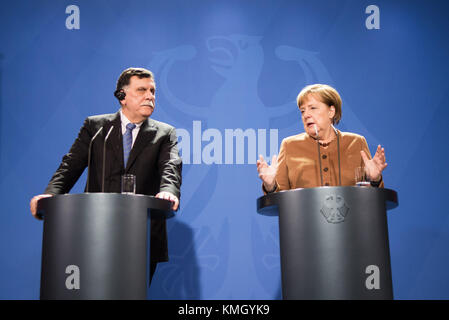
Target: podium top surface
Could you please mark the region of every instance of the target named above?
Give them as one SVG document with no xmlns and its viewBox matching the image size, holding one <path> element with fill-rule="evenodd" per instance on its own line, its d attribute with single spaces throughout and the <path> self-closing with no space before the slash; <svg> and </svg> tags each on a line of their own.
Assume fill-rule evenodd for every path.
<svg viewBox="0 0 449 320">
<path fill-rule="evenodd" d="M 301 188 L 271 193 L 258 198 L 257 201 L 257 212 L 260 214 L 270 216 L 278 216 L 278 206 L 283 201 L 297 197 L 301 197 L 305 199 L 310 199 L 318 195 L 323 195 L 331 193 L 346 194 L 350 194 L 354 196 L 360 196 L 360 198 L 366 199 L 366 197 L 373 197 L 381 195 L 385 200 L 387 210 L 393 209 L 398 206 L 398 196 L 396 191 L 390 189 L 370 187 L 346 186 L 328 186 L 324 187 L 306 188 Z"/>
<path fill-rule="evenodd" d="M 109 205 L 112 208 L 119 204 L 124 205 L 129 203 L 142 208 L 157 210 L 157 217 L 171 218 L 175 216 L 175 214 L 171 208 L 172 206 L 171 202 L 167 200 L 156 198 L 153 196 L 138 194 L 105 193 L 83 193 L 81 194 L 69 194 L 57 195 L 39 200 L 37 210 L 38 217 L 44 218 L 46 210 L 53 204 L 58 203 L 59 206 L 65 206 L 78 205 L 81 203 L 87 204 L 93 207 L 98 205 L 103 206 Z"/>
</svg>

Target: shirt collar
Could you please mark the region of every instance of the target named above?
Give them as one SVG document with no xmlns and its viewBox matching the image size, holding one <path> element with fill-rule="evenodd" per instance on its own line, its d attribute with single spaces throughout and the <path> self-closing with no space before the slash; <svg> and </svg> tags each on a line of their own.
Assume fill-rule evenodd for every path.
<svg viewBox="0 0 449 320">
<path fill-rule="evenodd" d="M 124 114 L 121 108 L 120 110 L 120 115 L 122 127 L 125 127 L 126 129 L 126 125 L 131 122 Z M 140 128 L 140 127 L 143 123 L 143 121 L 139 123 L 135 123 L 137 129 Z"/>
</svg>

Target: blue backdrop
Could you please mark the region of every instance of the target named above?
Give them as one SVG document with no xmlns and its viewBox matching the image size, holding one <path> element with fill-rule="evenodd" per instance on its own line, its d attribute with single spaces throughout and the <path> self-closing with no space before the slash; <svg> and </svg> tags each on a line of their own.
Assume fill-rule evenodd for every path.
<svg viewBox="0 0 449 320">
<path fill-rule="evenodd" d="M 281 298 L 278 219 L 257 215 L 256 200 L 262 193 L 255 163 L 258 152 L 268 156 L 277 153 L 282 138 L 304 131 L 294 99 L 303 86 L 313 83 L 327 83 L 337 88 L 343 98 L 343 120 L 337 128 L 365 135 L 373 154 L 378 143 L 385 147 L 388 165 L 384 173 L 385 186 L 398 191 L 400 206 L 388 214 L 394 293 L 397 299 L 449 299 L 449 220 L 447 200 L 448 192 L 448 123 L 449 26 L 447 1 L 400 0 L 245 1 L 241 0 L 89 1 L 18 1 L 4 3 L 0 12 L 0 193 L 1 197 L 0 242 L 0 299 L 34 299 L 39 298 L 42 222 L 33 219 L 29 211 L 29 198 L 42 192 L 63 156 L 71 146 L 86 116 L 114 112 L 120 108 L 113 94 L 119 73 L 129 66 L 147 67 L 155 73 L 157 84 L 157 106 L 152 118 L 173 124 L 177 129 L 184 163 L 181 209 L 178 217 L 168 222 L 170 262 L 159 265 L 149 296 L 160 299 L 275 299 Z M 85 174 L 71 192 L 83 192 Z"/>
</svg>

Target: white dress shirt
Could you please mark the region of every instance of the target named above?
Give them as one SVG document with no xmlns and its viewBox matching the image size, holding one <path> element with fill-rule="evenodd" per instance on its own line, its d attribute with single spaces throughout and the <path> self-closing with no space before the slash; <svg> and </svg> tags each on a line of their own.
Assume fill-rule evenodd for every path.
<svg viewBox="0 0 449 320">
<path fill-rule="evenodd" d="M 131 122 L 123 113 L 121 108 L 120 110 L 121 123 L 122 131 L 122 135 L 124 135 L 126 131 L 126 125 Z M 136 127 L 132 130 L 132 146 L 133 146 L 139 131 L 141 126 L 143 122 L 139 122 L 141 123 L 135 123 Z"/>
</svg>

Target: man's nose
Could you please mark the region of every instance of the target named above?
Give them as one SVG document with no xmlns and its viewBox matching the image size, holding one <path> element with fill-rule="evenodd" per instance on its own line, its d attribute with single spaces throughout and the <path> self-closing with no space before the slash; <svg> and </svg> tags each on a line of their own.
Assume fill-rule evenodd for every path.
<svg viewBox="0 0 449 320">
<path fill-rule="evenodd" d="M 145 96 L 146 99 L 150 99 L 151 100 L 154 96 L 154 94 L 149 90 L 147 90 Z"/>
</svg>

